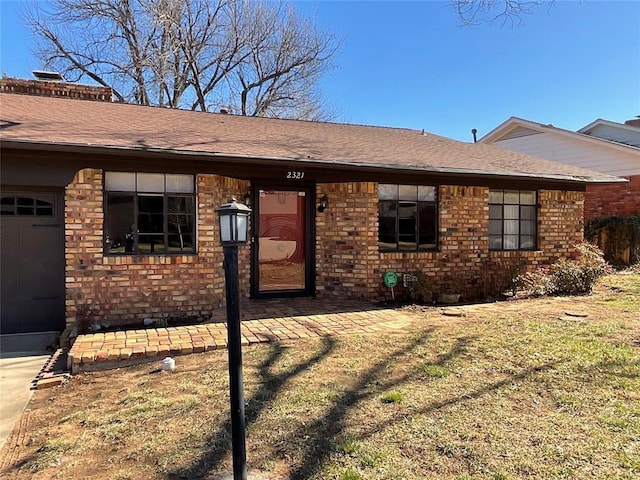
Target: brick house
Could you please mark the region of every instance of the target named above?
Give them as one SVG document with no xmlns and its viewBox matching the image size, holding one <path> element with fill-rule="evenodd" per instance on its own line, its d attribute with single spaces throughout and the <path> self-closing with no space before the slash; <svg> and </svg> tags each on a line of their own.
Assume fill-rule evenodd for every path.
<svg viewBox="0 0 640 480">
<path fill-rule="evenodd" d="M 467 144 L 416 130 L 234 116 L 76 99 L 109 100 L 108 91 L 78 85 L 4 79 L 0 85 L 2 177 L 2 333 L 60 330 L 89 315 L 117 325 L 170 314 L 203 315 L 222 306 L 224 277 L 215 208 L 232 196 L 251 202 L 251 244 L 240 250 L 241 292 L 251 298 L 298 296 L 380 300 L 391 296 L 381 280 L 385 272 L 409 273 L 419 271 L 427 276 L 435 292 L 455 289 L 471 300 L 501 288 L 514 268 L 547 263 L 569 255 L 573 245 L 582 240 L 584 189 L 590 183 L 619 181 L 610 176 L 480 144 Z M 67 98 L 50 97 L 52 89 Z"/>
<path fill-rule="evenodd" d="M 594 217 L 640 215 L 640 126 L 638 120 L 629 120 L 625 124 L 599 119 L 575 132 L 515 117 L 511 117 L 481 138 L 479 142 L 518 152 L 540 157 L 569 165 L 585 168 L 607 174 L 626 178 L 628 182 L 624 183 L 600 185 L 592 184 L 587 187 L 585 197 L 585 223 Z"/>
</svg>

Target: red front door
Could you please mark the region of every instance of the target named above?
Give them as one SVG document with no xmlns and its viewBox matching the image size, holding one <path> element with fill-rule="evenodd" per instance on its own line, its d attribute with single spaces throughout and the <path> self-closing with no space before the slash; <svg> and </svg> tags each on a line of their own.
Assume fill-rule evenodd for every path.
<svg viewBox="0 0 640 480">
<path fill-rule="evenodd" d="M 257 254 L 257 259 L 254 252 L 254 285 L 256 296 L 284 294 L 311 294 L 310 269 L 309 265 L 311 236 L 309 225 L 309 213 L 310 191 L 302 189 L 289 190 L 279 189 L 258 189 L 256 193 L 257 206 L 254 217 L 254 226 L 256 233 L 253 244 Z"/>
</svg>

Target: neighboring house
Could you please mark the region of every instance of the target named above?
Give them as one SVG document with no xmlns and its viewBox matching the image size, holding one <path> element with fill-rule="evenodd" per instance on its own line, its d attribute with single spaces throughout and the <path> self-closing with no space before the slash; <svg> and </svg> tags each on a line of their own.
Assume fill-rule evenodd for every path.
<svg viewBox="0 0 640 480">
<path fill-rule="evenodd" d="M 623 124 L 599 119 L 575 132 L 514 117 L 513 116 L 481 138 L 479 142 L 518 152 L 600 172 L 606 174 L 623 177 L 629 181 L 625 184 L 588 185 L 585 197 L 585 222 L 595 217 L 640 215 L 640 127 L 636 119 Z"/>
<path fill-rule="evenodd" d="M 232 196 L 252 202 L 251 245 L 240 249 L 241 292 L 253 298 L 307 296 L 377 300 L 391 297 L 382 280 L 385 272 L 409 273 L 419 270 L 429 277 L 435 292 L 456 290 L 468 299 L 497 291 L 517 268 L 545 264 L 567 256 L 582 238 L 584 189 L 592 182 L 617 182 L 617 178 L 481 144 L 467 144 L 416 130 L 235 116 L 74 99 L 110 100 L 108 89 L 59 83 L 2 79 L 0 93 L 2 277 L 1 333 L 59 330 L 89 316 L 100 321 L 123 324 L 168 314 L 203 315 L 222 304 L 224 275 L 215 208 Z M 326 208 L 316 208 L 326 198 Z"/>
<path fill-rule="evenodd" d="M 640 147 L 640 119 L 628 120 L 623 124 L 602 119 L 598 119 L 577 131 L 579 133 L 603 139 L 636 147 Z"/>
</svg>

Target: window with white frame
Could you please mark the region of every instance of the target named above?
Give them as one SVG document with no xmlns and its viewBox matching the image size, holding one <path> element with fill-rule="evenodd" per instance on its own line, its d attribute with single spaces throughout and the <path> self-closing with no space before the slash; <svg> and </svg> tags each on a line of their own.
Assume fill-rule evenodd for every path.
<svg viewBox="0 0 640 480">
<path fill-rule="evenodd" d="M 504 190 L 490 189 L 489 194 L 489 250 L 535 250 L 537 246 L 537 192 L 528 190 Z"/>
<path fill-rule="evenodd" d="M 104 184 L 105 198 L 105 253 L 109 255 L 157 255 L 195 253 L 195 227 L 196 223 L 195 206 L 195 188 L 194 175 L 122 172 L 105 172 Z"/>
<path fill-rule="evenodd" d="M 437 246 L 438 218 L 437 186 L 379 184 L 378 190 L 379 218 L 379 239 L 378 243 L 380 251 L 414 251 L 435 250 Z"/>
</svg>

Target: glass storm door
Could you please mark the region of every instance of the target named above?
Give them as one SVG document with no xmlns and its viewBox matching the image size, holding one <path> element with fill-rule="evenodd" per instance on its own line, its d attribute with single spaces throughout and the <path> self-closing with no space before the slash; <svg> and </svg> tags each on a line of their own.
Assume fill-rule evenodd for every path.
<svg viewBox="0 0 640 480">
<path fill-rule="evenodd" d="M 303 190 L 278 190 L 258 189 L 256 193 L 257 207 L 257 238 L 254 236 L 254 246 L 257 241 L 257 262 L 254 256 L 254 278 L 257 277 L 257 286 L 255 290 L 258 296 L 272 294 L 309 294 L 309 254 L 310 247 L 308 221 L 309 214 L 308 207 L 310 192 Z"/>
</svg>

